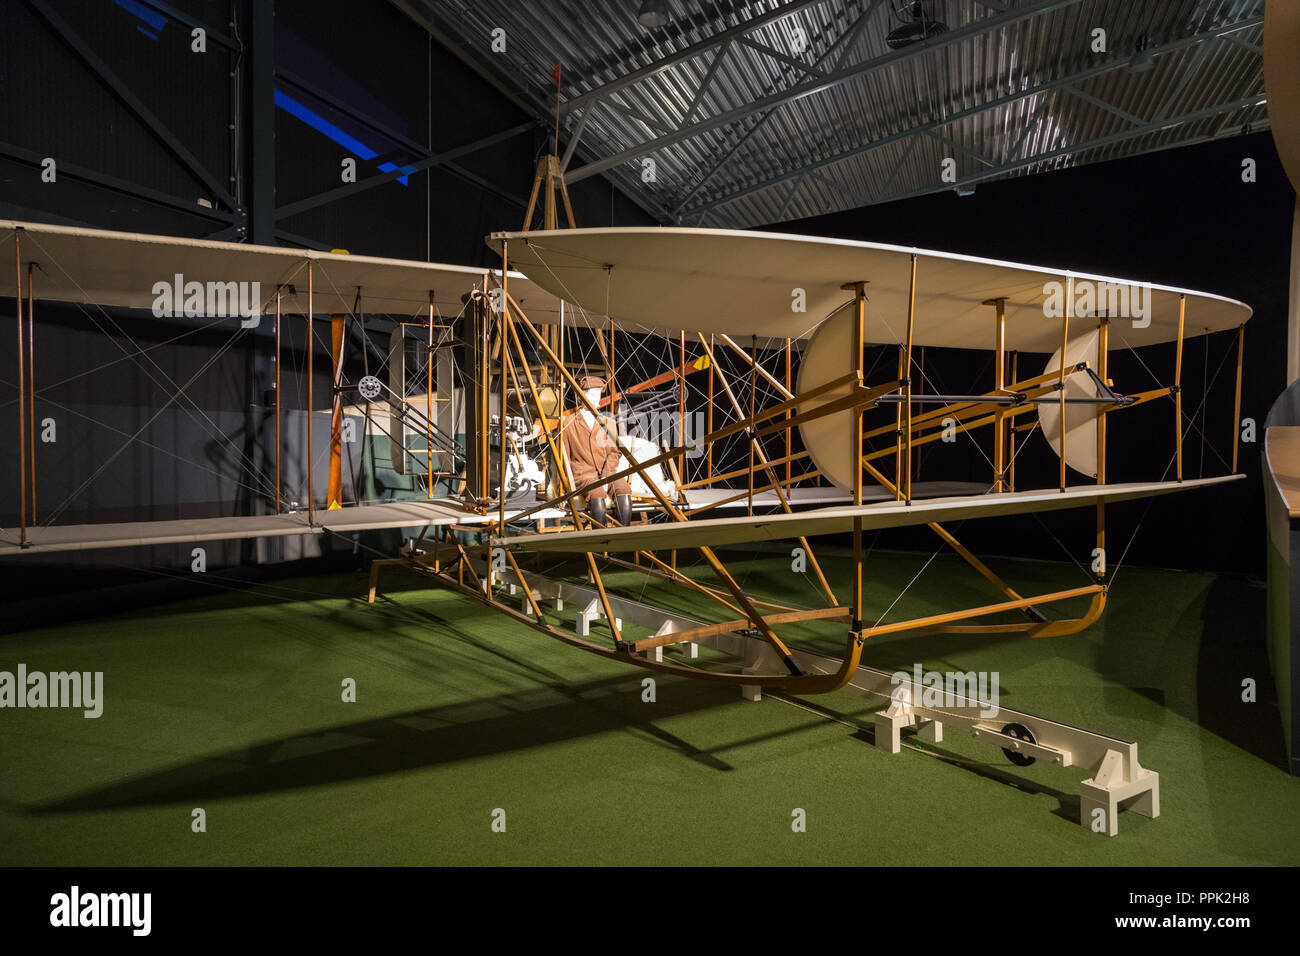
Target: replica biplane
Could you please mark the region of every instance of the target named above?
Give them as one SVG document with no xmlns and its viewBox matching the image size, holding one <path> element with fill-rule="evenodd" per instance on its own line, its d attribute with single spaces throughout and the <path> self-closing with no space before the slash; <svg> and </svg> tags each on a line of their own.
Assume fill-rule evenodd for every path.
<svg viewBox="0 0 1300 956">
<path fill-rule="evenodd" d="M 946 721 L 989 739 L 1018 763 L 1042 759 L 1094 768 L 1083 787 L 1084 809 L 1107 808 L 1110 833 L 1119 801 L 1135 796 L 1143 813 L 1158 814 L 1158 776 L 1138 765 L 1136 744 L 996 707 L 973 698 L 927 708 L 922 693 L 860 663 L 868 638 L 907 631 L 1047 637 L 1076 633 L 1098 620 L 1107 599 L 1106 504 L 1205 488 L 1238 479 L 1235 424 L 1240 415 L 1242 335 L 1250 307 L 1218 295 L 1081 273 L 883 244 L 749 232 L 675 228 L 554 229 L 495 233 L 486 238 L 502 265 L 488 269 L 8 222 L 21 307 L 24 262 L 40 261 L 40 300 L 149 309 L 156 280 L 182 275 L 212 282 L 260 282 L 260 315 L 274 315 L 277 378 L 281 322 L 304 319 L 331 359 L 326 402 L 316 402 L 308 347 L 307 409 L 331 418 L 327 447 L 314 446 L 308 427 L 306 488 L 286 494 L 281 473 L 280 390 L 276 391 L 273 488 L 259 514 L 120 524 L 39 524 L 27 498 L 35 474 L 31 267 L 27 268 L 26 322 L 18 320 L 21 505 L 19 528 L 0 533 L 0 557 L 158 543 L 408 529 L 401 552 L 372 562 L 370 600 L 382 565 L 404 564 L 572 646 L 662 673 L 736 685 L 752 699 L 766 686 L 801 695 L 851 688 L 889 702 L 877 717 L 877 743 L 896 752 L 901 728 L 915 723 L 936 739 Z M 1085 507 L 1096 514 L 1093 580 L 1069 590 L 1022 595 L 955 537 L 952 522 Z M 864 600 L 864 533 L 923 525 L 986 579 L 997 601 L 889 622 Z M 1237 374 L 1231 467 L 1216 477 L 1184 475 L 1183 352 L 1188 339 L 1223 332 L 1236 344 Z M 743 588 L 719 552 L 776 539 L 798 544 L 822 602 L 814 608 L 762 599 Z M 1146 481 L 1107 482 L 1108 420 L 1150 402 L 1168 404 L 1169 470 Z M 388 468 L 413 482 L 405 500 L 344 501 L 340 425 L 348 414 L 365 418 L 367 434 L 389 442 Z M 715 605 L 724 620 L 698 621 L 605 587 L 607 569 L 635 570 L 688 588 Z M 918 479 L 918 452 L 956 429 L 988 450 L 985 480 Z M 969 394 L 937 391 L 916 361 L 925 348 L 989 352 L 993 374 Z M 1157 387 L 1128 393 L 1110 377 L 1110 352 L 1173 345 L 1174 363 Z M 785 624 L 812 620 L 843 627 L 838 658 L 795 646 L 779 633 Z M 847 601 L 839 599 L 809 539 L 840 534 L 850 543 Z M 387 377 L 347 355 L 348 334 L 365 318 L 383 336 Z M 1017 461 L 1045 452 L 1055 455 L 1054 481 L 1044 488 L 1017 484 Z M 550 556 L 582 562 L 582 579 L 545 573 Z M 1086 600 L 1082 615 L 1049 617 L 1045 608 Z M 603 441 L 599 466 L 578 442 Z M 712 581 L 680 566 L 689 552 Z"/>
</svg>

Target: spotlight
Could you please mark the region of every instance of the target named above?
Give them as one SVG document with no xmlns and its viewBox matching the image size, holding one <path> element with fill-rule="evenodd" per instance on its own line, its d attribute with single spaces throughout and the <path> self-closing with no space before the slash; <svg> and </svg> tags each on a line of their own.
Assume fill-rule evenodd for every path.
<svg viewBox="0 0 1300 956">
<path fill-rule="evenodd" d="M 1134 53 L 1127 67 L 1129 72 L 1139 74 L 1147 72 L 1153 68 L 1155 64 L 1154 57 L 1147 51 L 1148 39 L 1145 35 L 1138 39 Z"/>
<path fill-rule="evenodd" d="M 666 0 L 643 0 L 638 11 L 637 20 L 644 28 L 657 28 L 666 25 L 669 20 Z"/>
</svg>

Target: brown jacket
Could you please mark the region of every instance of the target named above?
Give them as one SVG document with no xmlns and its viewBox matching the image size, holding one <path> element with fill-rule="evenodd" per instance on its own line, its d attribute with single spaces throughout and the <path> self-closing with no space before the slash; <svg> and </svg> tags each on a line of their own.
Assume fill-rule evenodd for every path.
<svg viewBox="0 0 1300 956">
<path fill-rule="evenodd" d="M 574 414 L 566 424 L 563 433 L 563 439 L 576 486 L 580 487 L 618 471 L 622 450 L 606 431 L 615 432 L 617 427 L 611 418 L 604 416 L 589 428 L 583 415 L 579 412 Z M 609 495 L 631 494 L 626 478 L 619 478 L 606 487 L 595 488 L 586 493 L 587 498 Z"/>
</svg>

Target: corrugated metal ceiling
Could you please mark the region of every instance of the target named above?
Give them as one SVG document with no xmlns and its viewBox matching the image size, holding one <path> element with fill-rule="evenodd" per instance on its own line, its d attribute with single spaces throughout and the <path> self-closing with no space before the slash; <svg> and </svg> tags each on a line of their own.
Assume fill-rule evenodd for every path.
<svg viewBox="0 0 1300 956">
<path fill-rule="evenodd" d="M 762 225 L 988 181 L 1127 156 L 1267 127 L 1261 53 L 1264 0 L 925 0 L 924 9 L 948 29 L 926 42 L 891 51 L 884 38 L 906 18 L 911 3 L 900 0 L 760 0 L 698 4 L 667 0 L 668 24 L 648 30 L 636 19 L 641 0 L 393 0 L 416 20 L 443 35 L 541 118 L 554 115 L 553 66 L 562 62 L 561 144 L 579 138 L 567 171 L 570 182 L 604 173 L 665 223 L 727 227 Z M 1144 72 L 1131 69 L 1140 42 L 1155 61 Z M 494 30 L 504 30 L 505 51 L 492 52 Z M 1096 50 L 1097 30 L 1105 31 L 1105 51 Z"/>
</svg>

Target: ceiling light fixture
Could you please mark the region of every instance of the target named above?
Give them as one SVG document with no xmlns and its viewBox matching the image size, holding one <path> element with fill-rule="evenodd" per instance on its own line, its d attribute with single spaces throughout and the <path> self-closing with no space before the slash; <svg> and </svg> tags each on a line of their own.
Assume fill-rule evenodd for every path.
<svg viewBox="0 0 1300 956">
<path fill-rule="evenodd" d="M 1144 35 L 1138 39 L 1134 53 L 1127 67 L 1129 72 L 1138 74 L 1147 72 L 1153 68 L 1155 64 L 1154 57 L 1146 50 L 1149 42 L 1147 36 Z"/>
<path fill-rule="evenodd" d="M 657 28 L 666 25 L 669 20 L 666 0 L 643 0 L 638 11 L 637 20 L 644 28 Z"/>
<path fill-rule="evenodd" d="M 947 25 L 926 11 L 926 4 L 919 0 L 911 0 L 905 6 L 903 12 L 894 7 L 893 13 L 903 24 L 891 31 L 886 37 L 886 44 L 892 49 L 897 50 L 929 39 L 948 31 Z"/>
</svg>

